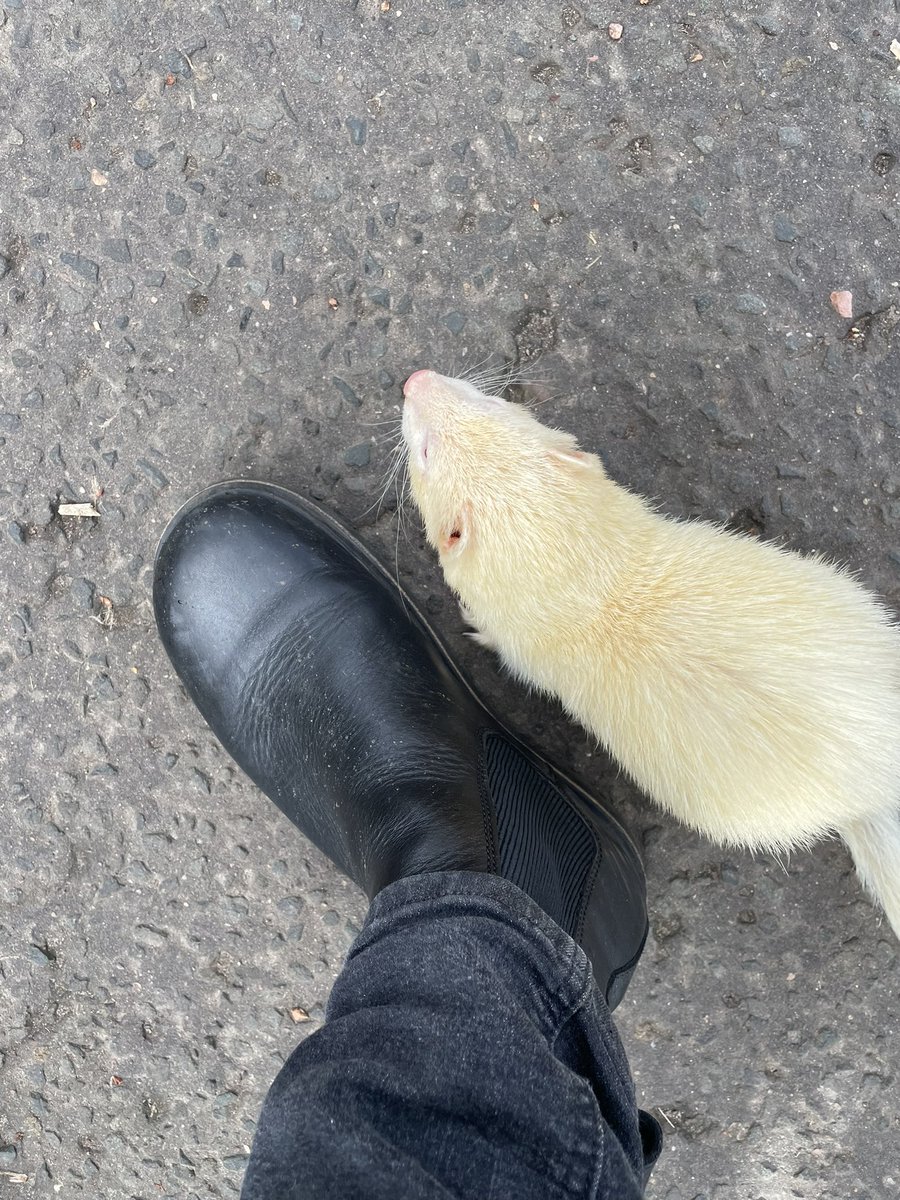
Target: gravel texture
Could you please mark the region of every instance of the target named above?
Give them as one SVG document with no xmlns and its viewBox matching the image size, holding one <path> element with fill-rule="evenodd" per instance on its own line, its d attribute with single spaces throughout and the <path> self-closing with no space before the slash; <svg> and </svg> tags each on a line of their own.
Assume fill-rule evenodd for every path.
<svg viewBox="0 0 900 1200">
<path fill-rule="evenodd" d="M 655 1200 L 880 1200 L 900 1193 L 898 944 L 863 897 L 844 849 L 827 843 L 786 863 L 716 849 L 657 814 L 556 710 L 513 686 L 469 643 L 413 518 L 399 539 L 393 501 L 374 510 L 401 380 L 422 365 L 454 373 L 483 358 L 526 365 L 545 416 L 603 452 L 612 474 L 680 516 L 703 516 L 847 561 L 900 609 L 900 66 L 888 48 L 900 32 L 898 0 L 798 4 L 462 0 L 297 0 L 149 5 L 130 0 L 1 0 L 0 14 L 0 428 L 4 610 L 0 649 L 4 837 L 0 854 L 0 1196 L 234 1197 L 265 1088 L 298 1039 L 319 1025 L 329 988 L 364 913 L 364 901 L 234 768 L 181 692 L 154 634 L 149 598 L 154 543 L 170 515 L 195 490 L 225 476 L 261 477 L 300 489 L 358 527 L 447 634 L 487 695 L 513 723 L 607 794 L 645 848 L 654 934 L 620 1016 L 643 1104 L 660 1108 L 669 1144 L 650 1191 Z M 58 503 L 95 503 L 98 518 L 58 517 Z M 837 316 L 831 291 L 852 290 L 854 318 Z"/>
</svg>

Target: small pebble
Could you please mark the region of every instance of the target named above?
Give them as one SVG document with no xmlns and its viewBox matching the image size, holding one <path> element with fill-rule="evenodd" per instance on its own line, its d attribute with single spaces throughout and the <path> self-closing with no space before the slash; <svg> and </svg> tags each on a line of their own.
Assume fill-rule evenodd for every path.
<svg viewBox="0 0 900 1200">
<path fill-rule="evenodd" d="M 367 120 L 353 117 L 347 119 L 345 123 L 350 132 L 352 145 L 361 146 L 365 144 L 367 137 Z"/>
<path fill-rule="evenodd" d="M 896 164 L 896 156 L 889 151 L 882 151 L 875 155 L 872 164 L 872 168 L 876 174 L 882 177 L 886 175 L 893 169 Z"/>
<path fill-rule="evenodd" d="M 383 222 L 388 228 L 395 228 L 396 220 L 400 206 L 398 202 L 394 202 L 382 205 L 379 211 Z"/>
<path fill-rule="evenodd" d="M 139 168 L 146 170 L 152 167 L 156 164 L 157 160 L 156 156 L 150 151 L 146 149 L 138 149 L 134 155 L 134 161 Z"/>
<path fill-rule="evenodd" d="M 506 46 L 515 57 L 527 61 L 535 58 L 536 51 L 534 44 L 523 38 L 522 35 L 516 32 L 511 35 Z"/>
<path fill-rule="evenodd" d="M 710 155 L 714 152 L 715 146 L 715 141 L 711 136 L 704 135 L 693 138 L 693 145 L 705 155 Z"/>
<path fill-rule="evenodd" d="M 698 406 L 699 410 L 712 424 L 717 425 L 721 417 L 721 411 L 718 404 L 714 401 L 710 400 L 702 403 Z"/>
<path fill-rule="evenodd" d="M 345 451 L 343 458 L 344 462 L 348 465 L 358 467 L 365 467 L 369 465 L 371 456 L 371 444 L 368 442 L 363 442 L 351 447 Z"/>
<path fill-rule="evenodd" d="M 351 386 L 339 377 L 335 376 L 332 379 L 332 383 L 344 399 L 355 408 L 361 407 L 362 402 L 360 398 Z"/>
<path fill-rule="evenodd" d="M 774 37 L 779 35 L 782 31 L 782 24 L 773 16 L 765 15 L 755 19 L 755 23 L 762 32 L 768 36 Z"/>
<path fill-rule="evenodd" d="M 96 585 L 90 580 L 82 577 L 73 581 L 70 590 L 72 597 L 80 607 L 88 611 L 92 611 L 95 605 Z"/>
<path fill-rule="evenodd" d="M 367 294 L 372 303 L 381 308 L 386 309 L 390 309 L 390 294 L 388 290 L 382 287 L 373 287 L 368 290 Z"/>
<path fill-rule="evenodd" d="M 60 254 L 60 260 L 64 265 L 69 267 L 84 278 L 91 282 L 97 282 L 99 275 L 99 267 L 97 263 L 78 254 L 65 252 Z"/>
<path fill-rule="evenodd" d="M 803 130 L 798 127 L 792 126 L 783 126 L 778 129 L 778 143 L 783 148 L 801 148 L 805 143 L 805 136 Z"/>
<path fill-rule="evenodd" d="M 336 180 L 326 180 L 315 187 L 312 192 L 312 198 L 319 202 L 331 203 L 339 199 L 342 193 L 342 187 Z"/>
<path fill-rule="evenodd" d="M 123 264 L 131 264 L 132 258 L 129 244 L 126 239 L 119 238 L 117 239 L 108 239 L 104 241 L 102 246 L 104 255 L 114 261 Z"/>
<path fill-rule="evenodd" d="M 773 225 L 774 233 L 776 240 L 783 243 L 793 243 L 796 239 L 796 230 L 784 214 L 777 214 L 774 219 Z"/>
<path fill-rule="evenodd" d="M 608 29 L 608 33 L 611 40 L 617 41 L 621 40 L 624 32 L 624 28 L 622 24 L 617 22 L 609 23 Z"/>
<path fill-rule="evenodd" d="M 155 466 L 144 459 L 137 459 L 136 465 L 150 482 L 160 490 L 169 486 L 169 479 Z"/>
<path fill-rule="evenodd" d="M 752 315 L 761 315 L 767 312 L 767 306 L 765 301 L 758 295 L 751 293 L 745 293 L 737 296 L 734 303 L 734 307 L 737 312 Z"/>
<path fill-rule="evenodd" d="M 847 290 L 834 290 L 830 296 L 830 300 L 833 307 L 839 316 L 848 319 L 852 319 L 853 315 L 853 296 L 851 291 Z"/>
</svg>

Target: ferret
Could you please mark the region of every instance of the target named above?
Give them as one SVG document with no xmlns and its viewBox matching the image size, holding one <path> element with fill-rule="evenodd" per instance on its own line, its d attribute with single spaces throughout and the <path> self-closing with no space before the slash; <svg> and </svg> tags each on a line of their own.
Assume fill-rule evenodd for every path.
<svg viewBox="0 0 900 1200">
<path fill-rule="evenodd" d="M 837 832 L 848 846 L 863 883 L 900 937 L 900 629 L 882 603 L 840 567 L 700 521 L 679 521 L 658 514 L 647 501 L 611 480 L 598 457 L 580 450 L 573 436 L 542 425 L 525 407 L 482 393 L 472 384 L 427 370 L 413 373 L 404 386 L 403 432 L 411 493 L 467 621 L 519 679 L 559 698 L 569 714 L 595 735 L 641 789 L 674 816 L 718 842 L 783 853 Z"/>
</svg>

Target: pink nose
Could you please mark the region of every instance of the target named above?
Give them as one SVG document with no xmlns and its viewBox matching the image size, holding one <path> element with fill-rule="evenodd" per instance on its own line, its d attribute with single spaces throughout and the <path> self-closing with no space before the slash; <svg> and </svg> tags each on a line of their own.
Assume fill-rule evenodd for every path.
<svg viewBox="0 0 900 1200">
<path fill-rule="evenodd" d="M 420 390 L 422 385 L 426 384 L 428 380 L 434 376 L 434 371 L 427 370 L 418 370 L 411 374 L 406 381 L 403 388 L 403 392 L 404 396 L 409 396 L 416 390 Z"/>
</svg>

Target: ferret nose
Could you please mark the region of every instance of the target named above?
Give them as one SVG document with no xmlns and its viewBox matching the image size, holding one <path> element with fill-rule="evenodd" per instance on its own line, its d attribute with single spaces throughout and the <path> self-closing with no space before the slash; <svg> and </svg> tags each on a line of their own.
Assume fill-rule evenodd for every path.
<svg viewBox="0 0 900 1200">
<path fill-rule="evenodd" d="M 403 388 L 403 393 L 405 397 L 413 396 L 416 391 L 420 392 L 435 376 L 435 371 L 424 369 L 418 370 L 411 374 L 406 381 Z"/>
</svg>

